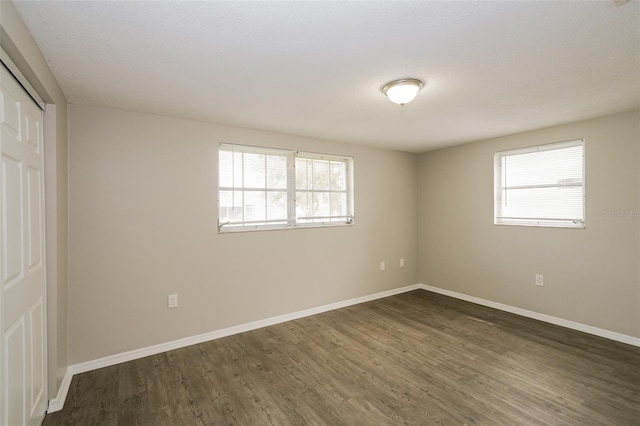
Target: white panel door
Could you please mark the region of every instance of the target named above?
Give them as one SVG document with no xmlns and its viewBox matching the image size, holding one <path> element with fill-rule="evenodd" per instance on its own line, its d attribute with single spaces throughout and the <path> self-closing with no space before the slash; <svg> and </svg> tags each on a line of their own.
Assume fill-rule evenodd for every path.
<svg viewBox="0 0 640 426">
<path fill-rule="evenodd" d="M 42 112 L 4 66 L 0 65 L 1 100 L 0 105 L 0 330 L 0 425 L 40 425 L 44 417 L 46 408 L 46 288 L 44 226 L 44 174 Z"/>
</svg>

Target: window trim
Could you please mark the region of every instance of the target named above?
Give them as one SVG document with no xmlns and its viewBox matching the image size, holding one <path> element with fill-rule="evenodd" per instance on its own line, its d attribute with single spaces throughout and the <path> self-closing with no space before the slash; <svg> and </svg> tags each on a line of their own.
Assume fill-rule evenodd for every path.
<svg viewBox="0 0 640 426">
<path fill-rule="evenodd" d="M 282 149 L 222 142 L 218 144 L 218 170 L 217 201 L 218 233 L 229 233 L 274 230 L 297 229 L 346 226 L 353 226 L 355 222 L 354 175 L 354 157 L 351 156 Z M 267 224 L 268 220 L 256 221 L 256 226 L 246 225 L 252 222 L 244 222 L 245 225 L 240 225 L 225 227 L 230 222 L 220 223 L 220 190 L 230 190 L 230 188 L 220 186 L 220 152 L 222 148 L 237 149 L 244 153 L 252 153 L 283 156 L 287 158 L 287 220 L 272 220 L 279 223 L 271 225 Z M 295 162 L 296 158 L 344 162 L 346 166 L 346 188 L 345 192 L 347 196 L 347 214 L 344 221 L 328 221 L 300 223 L 300 218 L 296 217 L 296 183 Z M 322 217 L 318 216 L 316 219 L 342 218 L 344 216 L 332 216 Z"/>
<path fill-rule="evenodd" d="M 586 229 L 586 175 L 585 170 L 586 147 L 585 138 L 572 140 L 531 146 L 520 148 L 498 151 L 494 153 L 494 225 L 538 227 L 578 229 Z M 502 175 L 502 158 L 507 156 L 569 148 L 576 146 L 582 146 L 582 159 L 581 163 L 582 179 L 582 185 L 564 185 L 567 186 L 582 186 L 582 219 L 542 218 L 519 218 L 498 216 L 501 209 L 502 201 L 503 182 Z M 560 185 L 533 185 L 525 187 L 560 187 Z"/>
</svg>

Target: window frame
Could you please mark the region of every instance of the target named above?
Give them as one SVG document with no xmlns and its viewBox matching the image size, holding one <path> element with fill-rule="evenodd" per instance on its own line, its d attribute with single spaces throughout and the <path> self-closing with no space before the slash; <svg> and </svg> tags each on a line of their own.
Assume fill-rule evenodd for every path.
<svg viewBox="0 0 640 426">
<path fill-rule="evenodd" d="M 585 167 L 586 151 L 586 147 L 585 138 L 572 140 L 531 146 L 520 148 L 498 151 L 494 153 L 494 224 L 497 225 L 575 229 L 586 229 L 586 171 Z M 500 215 L 502 208 L 502 196 L 504 188 L 503 182 L 502 159 L 505 157 L 530 153 L 547 151 L 570 148 L 576 146 L 582 146 L 581 170 L 582 178 L 582 184 L 572 186 L 581 186 L 582 190 L 581 198 L 582 214 L 582 219 L 550 218 L 518 217 L 505 217 Z M 555 187 L 560 188 L 568 185 L 564 185 L 548 186 L 548 184 L 543 187 Z M 530 188 L 539 188 L 542 186 L 534 185 L 529 185 Z"/>
<path fill-rule="evenodd" d="M 354 157 L 345 155 L 327 154 L 296 150 L 272 148 L 223 142 L 218 144 L 218 188 L 217 201 L 218 233 L 230 233 L 269 230 L 300 229 L 326 227 L 351 226 L 355 224 L 354 182 Z M 267 224 L 268 220 L 261 220 L 254 224 L 249 221 L 240 222 L 236 224 L 229 222 L 221 223 L 221 192 L 230 190 L 241 191 L 252 191 L 245 189 L 244 182 L 242 187 L 222 187 L 220 182 L 221 160 L 220 151 L 229 151 L 236 152 L 281 156 L 285 157 L 287 162 L 286 183 L 287 204 L 286 206 L 287 216 L 286 220 L 274 220 L 275 224 Z M 296 158 L 328 161 L 345 163 L 345 181 L 346 190 L 340 191 L 329 190 L 328 192 L 345 192 L 347 216 L 338 216 L 314 217 L 321 221 L 301 223 L 296 212 L 296 192 L 307 192 L 306 188 L 299 191 L 296 184 Z M 340 221 L 333 220 L 337 218 L 344 219 Z M 265 193 L 269 190 L 265 186 Z M 269 172 L 265 168 L 265 174 Z"/>
</svg>

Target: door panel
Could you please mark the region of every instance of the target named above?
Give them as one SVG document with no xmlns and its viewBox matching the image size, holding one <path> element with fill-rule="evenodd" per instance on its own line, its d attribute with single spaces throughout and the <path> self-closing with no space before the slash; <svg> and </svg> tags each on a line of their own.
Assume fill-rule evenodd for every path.
<svg viewBox="0 0 640 426">
<path fill-rule="evenodd" d="M 45 341 L 44 328 L 44 308 L 43 299 L 39 298 L 29 311 L 29 321 L 30 325 L 29 336 L 30 341 L 28 358 L 30 362 L 30 368 L 26 371 L 31 374 L 27 378 L 29 391 L 31 411 L 30 416 L 34 416 L 35 411 L 38 407 L 38 402 L 42 399 L 44 392 L 44 369 L 45 361 L 44 357 L 45 351 L 43 345 Z"/>
<path fill-rule="evenodd" d="M 25 399 L 25 374 L 26 370 L 25 361 L 26 357 L 25 344 L 24 318 L 20 317 L 14 324 L 12 324 L 4 334 L 3 342 L 4 346 L 3 350 L 5 358 L 2 368 L 5 369 L 7 380 L 3 380 L 5 397 L 3 398 L 6 402 L 5 407 L 15 407 L 10 410 L 6 410 L 4 424 L 9 425 L 19 425 L 24 424 L 25 415 L 23 402 Z"/>
<path fill-rule="evenodd" d="M 28 263 L 29 271 L 41 266 L 42 252 L 43 248 L 41 244 L 43 230 L 41 229 L 42 219 L 42 215 L 40 197 L 42 193 L 41 183 L 41 173 L 29 167 L 27 170 L 27 190 L 28 212 L 27 210 L 29 236 L 27 241 L 29 246 L 27 251 L 29 255 Z"/>
<path fill-rule="evenodd" d="M 2 182 L 2 212 L 1 216 L 2 222 L 2 229 L 3 287 L 5 291 L 7 290 L 23 276 L 23 250 L 21 249 L 22 237 L 22 193 L 21 189 L 22 185 L 21 179 L 22 175 L 21 166 L 20 162 L 15 159 L 3 154 L 1 161 L 2 172 L 1 176 Z"/>
<path fill-rule="evenodd" d="M 46 407 L 46 288 L 44 225 L 44 174 L 42 112 L 7 70 L 0 64 L 0 153 L 0 279 L 0 329 L 2 346 L 0 355 L 0 424 L 15 425 L 39 425 L 44 418 Z"/>
</svg>

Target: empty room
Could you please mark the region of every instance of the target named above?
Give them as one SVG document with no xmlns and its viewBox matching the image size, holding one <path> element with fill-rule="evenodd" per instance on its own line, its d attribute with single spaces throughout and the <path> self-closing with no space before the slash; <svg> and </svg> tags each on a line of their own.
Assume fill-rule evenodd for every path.
<svg viewBox="0 0 640 426">
<path fill-rule="evenodd" d="M 640 425 L 640 0 L 560 1 L 0 1 L 0 172 L 0 425 Z"/>
</svg>

